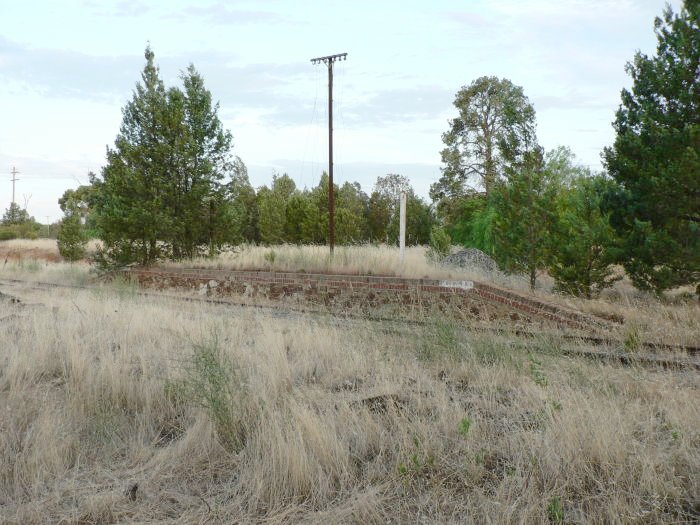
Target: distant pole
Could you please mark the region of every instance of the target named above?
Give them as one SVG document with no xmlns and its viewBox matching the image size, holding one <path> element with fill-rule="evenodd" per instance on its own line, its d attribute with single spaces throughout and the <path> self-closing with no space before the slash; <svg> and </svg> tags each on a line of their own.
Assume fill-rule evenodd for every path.
<svg viewBox="0 0 700 525">
<path fill-rule="evenodd" d="M 15 202 L 15 184 L 17 180 L 20 180 L 15 176 L 21 172 L 17 171 L 15 167 L 13 166 L 11 173 L 13 177 L 11 180 L 12 180 L 12 204 L 16 203 Z"/>
<path fill-rule="evenodd" d="M 402 191 L 400 195 L 400 232 L 399 236 L 400 244 L 400 258 L 402 262 L 404 260 L 405 252 L 406 223 L 406 192 Z"/>
<path fill-rule="evenodd" d="M 312 64 L 326 63 L 328 70 L 328 109 L 329 159 L 329 194 L 328 198 L 329 220 L 329 230 L 328 234 L 330 250 L 331 254 L 333 254 L 335 242 L 334 235 L 334 199 L 333 166 L 333 115 L 332 111 L 333 65 L 335 61 L 347 59 L 347 53 L 338 54 L 310 59 Z"/>
<path fill-rule="evenodd" d="M 50 238 L 50 227 L 49 216 L 46 216 L 47 222 L 47 238 Z"/>
</svg>

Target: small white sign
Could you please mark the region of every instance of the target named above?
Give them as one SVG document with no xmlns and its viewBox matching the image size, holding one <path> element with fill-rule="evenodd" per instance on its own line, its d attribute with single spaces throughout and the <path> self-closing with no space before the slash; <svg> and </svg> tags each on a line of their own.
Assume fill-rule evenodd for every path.
<svg viewBox="0 0 700 525">
<path fill-rule="evenodd" d="M 474 288 L 474 282 L 465 280 L 459 281 L 445 280 L 440 281 L 440 286 L 451 288 L 458 288 L 468 290 Z"/>
</svg>

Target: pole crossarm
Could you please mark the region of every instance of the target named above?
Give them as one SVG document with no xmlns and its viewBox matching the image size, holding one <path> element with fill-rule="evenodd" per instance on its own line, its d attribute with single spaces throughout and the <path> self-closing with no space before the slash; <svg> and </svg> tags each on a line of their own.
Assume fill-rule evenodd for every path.
<svg viewBox="0 0 700 525">
<path fill-rule="evenodd" d="M 347 60 L 347 53 L 342 53 L 338 54 L 321 57 L 313 58 L 311 60 L 311 64 L 318 64 L 322 62 L 327 64 L 332 63 L 336 61 L 343 60 Z"/>
</svg>

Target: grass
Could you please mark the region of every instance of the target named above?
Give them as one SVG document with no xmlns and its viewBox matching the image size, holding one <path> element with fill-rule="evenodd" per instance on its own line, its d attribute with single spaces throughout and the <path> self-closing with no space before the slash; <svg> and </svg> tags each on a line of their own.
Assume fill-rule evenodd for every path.
<svg viewBox="0 0 700 525">
<path fill-rule="evenodd" d="M 205 268 L 236 269 L 267 269 L 285 271 L 388 275 L 422 278 L 469 280 L 494 284 L 527 295 L 531 294 L 526 280 L 518 277 L 487 273 L 475 270 L 445 268 L 435 264 L 425 257 L 425 247 L 408 247 L 402 263 L 397 248 L 384 245 L 341 246 L 336 248 L 335 256 L 331 259 L 326 247 L 286 245 L 268 247 L 243 245 L 216 258 L 165 264 L 169 267 L 195 266 Z M 538 278 L 539 286 L 534 295 L 539 299 L 571 309 L 611 320 L 611 335 L 628 342 L 628 348 L 634 350 L 640 340 L 682 345 L 700 345 L 700 303 L 690 296 L 691 287 L 675 290 L 662 299 L 634 289 L 628 279 L 618 282 L 611 290 L 607 290 L 597 299 L 587 300 L 550 292 L 554 283 L 546 274 Z M 52 263 L 36 253 L 43 252 L 59 253 L 54 240 L 41 239 L 33 241 L 23 240 L 0 241 L 0 279 L 7 278 L 70 284 L 88 284 L 93 278 L 86 263 Z M 3 262 L 2 256 L 9 253 L 20 254 L 20 258 Z"/>
<path fill-rule="evenodd" d="M 407 247 L 402 261 L 397 246 L 363 244 L 352 246 L 337 246 L 332 258 L 327 246 L 297 245 L 281 245 L 272 247 L 243 245 L 212 259 L 201 258 L 181 263 L 165 263 L 169 267 L 194 267 L 239 270 L 252 269 L 265 269 L 295 272 L 398 276 L 410 278 L 425 278 L 486 280 L 490 281 L 496 279 L 517 287 L 525 280 L 502 275 L 496 275 L 476 269 L 464 269 L 443 267 L 434 263 L 426 256 L 428 248 L 421 246 Z"/>
<path fill-rule="evenodd" d="M 505 337 L 477 336 L 443 321 L 396 334 L 373 322 L 333 325 L 317 318 L 300 315 L 270 317 L 261 312 L 150 299 L 106 289 L 101 293 L 47 290 L 32 308 L 0 303 L 0 523 L 117 523 L 132 522 L 223 523 L 446 523 L 691 522 L 700 518 L 700 392 L 697 373 L 621 367 L 562 356 L 554 341 L 529 340 L 516 347 Z M 6 312 L 20 316 L 3 321 Z"/>
</svg>

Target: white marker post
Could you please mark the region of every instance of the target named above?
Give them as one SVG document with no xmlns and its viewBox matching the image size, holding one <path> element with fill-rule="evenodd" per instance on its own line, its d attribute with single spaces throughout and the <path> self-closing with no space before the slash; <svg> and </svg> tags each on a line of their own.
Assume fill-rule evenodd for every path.
<svg viewBox="0 0 700 525">
<path fill-rule="evenodd" d="M 400 251 L 400 258 L 402 262 L 404 260 L 405 252 L 406 223 L 406 192 L 401 192 L 400 199 L 400 231 L 399 235 Z"/>
</svg>

